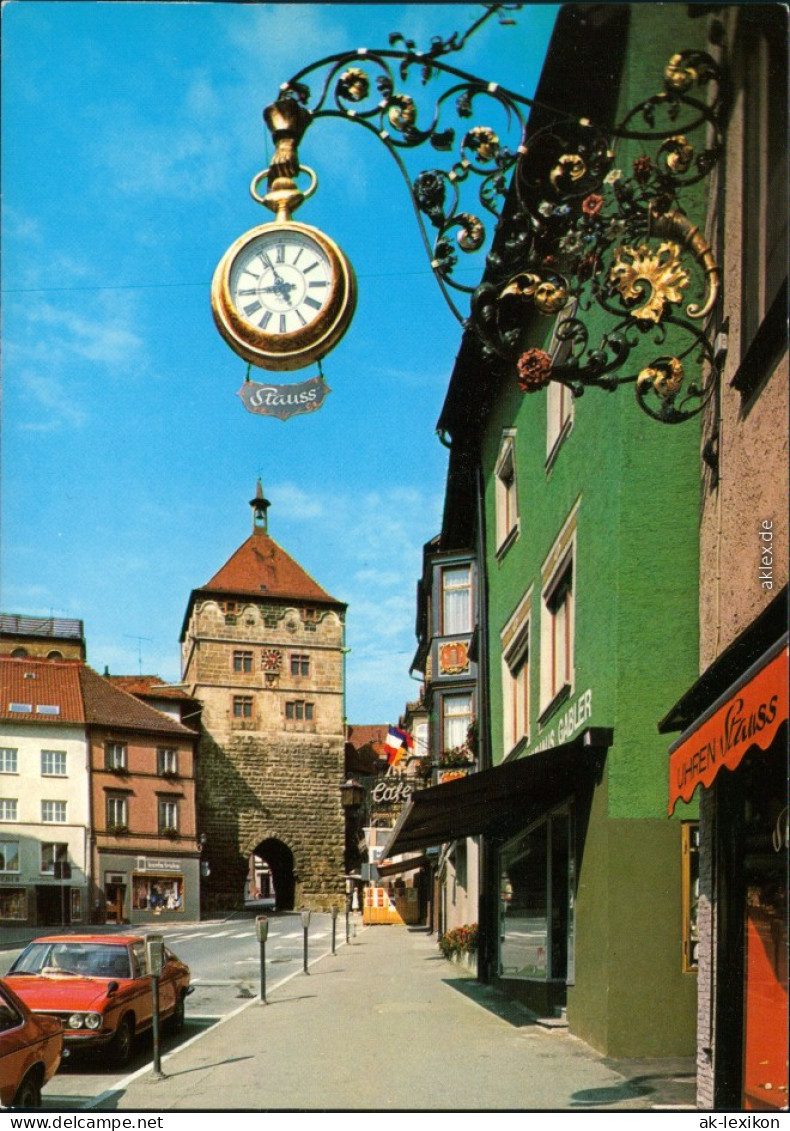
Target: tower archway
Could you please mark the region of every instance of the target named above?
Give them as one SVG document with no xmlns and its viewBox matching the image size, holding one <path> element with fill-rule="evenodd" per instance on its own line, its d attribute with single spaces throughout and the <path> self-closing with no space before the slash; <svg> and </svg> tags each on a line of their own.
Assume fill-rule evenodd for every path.
<svg viewBox="0 0 790 1131">
<path fill-rule="evenodd" d="M 294 910 L 296 882 L 295 878 L 293 853 L 286 843 L 274 837 L 267 837 L 253 849 L 253 856 L 264 862 L 269 872 L 277 911 Z"/>
</svg>

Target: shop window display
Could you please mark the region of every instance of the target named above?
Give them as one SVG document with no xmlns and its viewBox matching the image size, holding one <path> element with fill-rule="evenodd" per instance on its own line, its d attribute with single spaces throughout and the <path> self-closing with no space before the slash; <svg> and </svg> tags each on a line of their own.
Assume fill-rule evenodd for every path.
<svg viewBox="0 0 790 1131">
<path fill-rule="evenodd" d="M 518 836 L 505 845 L 500 855 L 500 938 L 499 973 L 502 978 L 573 981 L 573 937 L 574 873 L 570 810 L 558 812 Z"/>
<path fill-rule="evenodd" d="M 162 876 L 138 876 L 133 877 L 134 893 L 134 906 L 136 910 L 145 911 L 151 911 L 156 914 L 179 912 L 183 910 L 183 881 L 182 877 Z"/>
</svg>

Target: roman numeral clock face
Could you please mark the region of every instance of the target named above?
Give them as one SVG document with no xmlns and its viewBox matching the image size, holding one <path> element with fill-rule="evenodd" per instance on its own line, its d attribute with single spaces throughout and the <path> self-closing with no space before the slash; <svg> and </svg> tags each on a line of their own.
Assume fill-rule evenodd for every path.
<svg viewBox="0 0 790 1131">
<path fill-rule="evenodd" d="M 354 310 L 356 290 L 352 268 L 336 244 L 320 231 L 291 221 L 260 226 L 237 240 L 219 263 L 212 286 L 212 308 L 218 328 L 236 353 L 262 368 L 277 370 L 298 369 L 327 354 L 346 330 Z"/>
</svg>

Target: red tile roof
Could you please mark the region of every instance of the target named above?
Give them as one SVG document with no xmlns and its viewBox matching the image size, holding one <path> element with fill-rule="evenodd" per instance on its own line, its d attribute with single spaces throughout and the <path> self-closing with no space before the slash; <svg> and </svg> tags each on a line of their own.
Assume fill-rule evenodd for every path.
<svg viewBox="0 0 790 1131">
<path fill-rule="evenodd" d="M 243 595 L 249 594 L 291 598 L 303 601 L 329 602 L 336 605 L 342 604 L 330 595 L 292 558 L 264 531 L 258 530 L 245 541 L 201 590 Z"/>
<path fill-rule="evenodd" d="M 84 723 L 85 717 L 79 679 L 80 660 L 38 660 L 31 658 L 14 658 L 2 656 L 0 660 L 0 718 L 17 722 L 54 723 Z M 23 711 L 11 711 L 10 704 L 31 709 Z M 57 712 L 46 708 L 58 708 Z"/>
<path fill-rule="evenodd" d="M 193 701 L 183 687 L 169 684 L 157 676 L 149 675 L 130 676 L 112 675 L 106 675 L 101 678 L 107 679 L 110 683 L 134 696 L 141 696 Z"/>
<path fill-rule="evenodd" d="M 112 681 L 101 676 L 88 666 L 84 665 L 79 668 L 86 722 L 90 725 L 100 725 L 194 738 L 194 733 L 167 715 L 142 702 L 133 695 L 113 685 Z"/>
<path fill-rule="evenodd" d="M 389 723 L 364 725 L 347 724 L 347 741 L 358 749 L 368 744 L 384 743 L 389 729 Z"/>
</svg>

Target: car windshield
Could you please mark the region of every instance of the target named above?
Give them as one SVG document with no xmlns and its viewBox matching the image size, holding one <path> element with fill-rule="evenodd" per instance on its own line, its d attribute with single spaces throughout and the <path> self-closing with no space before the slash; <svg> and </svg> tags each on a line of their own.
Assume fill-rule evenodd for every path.
<svg viewBox="0 0 790 1131">
<path fill-rule="evenodd" d="M 52 943 L 34 942 L 28 946 L 14 963 L 9 971 L 9 975 L 36 974 L 53 974 L 116 978 L 127 978 L 131 976 L 128 951 L 124 945 L 91 944 L 72 942 L 56 942 Z"/>
</svg>

